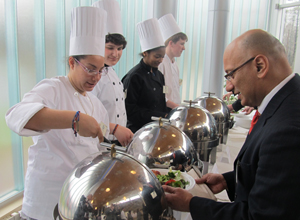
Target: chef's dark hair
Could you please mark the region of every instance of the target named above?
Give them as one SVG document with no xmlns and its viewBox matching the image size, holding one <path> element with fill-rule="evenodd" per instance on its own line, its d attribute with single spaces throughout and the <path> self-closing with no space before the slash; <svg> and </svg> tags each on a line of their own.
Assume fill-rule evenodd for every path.
<svg viewBox="0 0 300 220">
<path fill-rule="evenodd" d="M 146 52 L 150 54 L 152 52 L 157 50 L 161 48 L 165 48 L 165 46 L 161 46 L 159 47 L 158 47 L 145 51 L 141 53 L 138 54 L 143 57 L 144 57 L 143 53 Z"/>
<path fill-rule="evenodd" d="M 110 42 L 116 45 L 121 45 L 124 47 L 121 49 L 125 49 L 125 48 L 127 44 L 127 42 L 123 35 L 119 34 L 112 34 L 108 33 L 106 36 L 106 40 L 105 43 L 109 43 Z"/>
<path fill-rule="evenodd" d="M 179 33 L 178 33 L 172 36 L 165 41 L 165 46 L 168 46 L 169 42 L 172 41 L 174 43 L 178 42 L 180 39 L 185 40 L 187 43 L 188 39 L 188 38 L 186 34 L 182 32 L 181 32 Z"/>
<path fill-rule="evenodd" d="M 72 58 L 77 59 L 79 61 L 86 58 L 86 55 L 77 55 L 73 56 L 70 57 L 74 57 Z M 70 67 L 69 62 L 67 62 L 69 67 Z"/>
</svg>

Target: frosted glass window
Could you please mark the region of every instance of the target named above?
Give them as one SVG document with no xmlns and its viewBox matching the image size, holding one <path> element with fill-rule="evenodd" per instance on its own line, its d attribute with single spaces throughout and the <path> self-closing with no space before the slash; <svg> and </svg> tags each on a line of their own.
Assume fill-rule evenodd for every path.
<svg viewBox="0 0 300 220">
<path fill-rule="evenodd" d="M 287 54 L 289 63 L 292 68 L 294 67 L 295 59 L 297 44 L 297 40 L 299 31 L 300 13 L 300 7 L 298 7 L 300 6 L 283 9 L 282 24 L 281 42 L 282 42 L 286 49 Z"/>
</svg>

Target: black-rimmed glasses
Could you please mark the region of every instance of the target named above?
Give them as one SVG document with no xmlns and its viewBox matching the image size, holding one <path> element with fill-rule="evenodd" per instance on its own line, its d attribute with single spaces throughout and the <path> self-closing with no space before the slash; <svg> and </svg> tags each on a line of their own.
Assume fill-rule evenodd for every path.
<svg viewBox="0 0 300 220">
<path fill-rule="evenodd" d="M 253 57 L 248 60 L 241 65 L 230 72 L 224 76 L 226 80 L 231 81 L 229 80 L 233 79 L 233 76 L 234 72 L 235 72 L 239 69 L 243 67 L 245 65 L 251 61 L 255 59 L 256 55 L 255 57 Z"/>
</svg>

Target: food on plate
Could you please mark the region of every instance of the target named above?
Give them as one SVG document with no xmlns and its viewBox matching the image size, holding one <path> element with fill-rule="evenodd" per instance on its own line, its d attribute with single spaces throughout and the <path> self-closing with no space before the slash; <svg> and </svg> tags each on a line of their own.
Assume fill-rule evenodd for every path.
<svg viewBox="0 0 300 220">
<path fill-rule="evenodd" d="M 160 172 L 156 170 L 152 170 L 152 172 L 156 175 L 154 176 L 161 175 L 161 173 Z"/>
<path fill-rule="evenodd" d="M 156 170 L 152 170 L 152 171 L 156 176 L 162 185 L 168 185 L 174 187 L 180 187 L 184 189 L 189 183 L 189 181 L 186 181 L 182 178 L 181 171 L 172 171 L 171 167 L 169 171 L 167 174 L 163 175 L 158 171 Z"/>
</svg>

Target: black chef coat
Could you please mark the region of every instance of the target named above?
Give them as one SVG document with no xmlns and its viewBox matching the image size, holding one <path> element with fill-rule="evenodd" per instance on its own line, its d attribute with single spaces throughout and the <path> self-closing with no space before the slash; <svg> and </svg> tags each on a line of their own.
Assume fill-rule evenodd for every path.
<svg viewBox="0 0 300 220">
<path fill-rule="evenodd" d="M 152 72 L 150 73 L 151 67 L 143 62 L 143 59 L 141 59 L 140 63 L 134 67 L 123 77 L 122 82 L 124 86 L 124 90 L 126 95 L 125 104 L 127 116 L 127 126 L 132 132 L 136 132 L 138 130 L 147 123 L 151 122 L 151 116 L 161 117 L 165 117 L 168 112 L 166 105 L 166 99 L 163 90 L 165 83 L 163 74 L 156 68 L 152 68 Z"/>
</svg>

